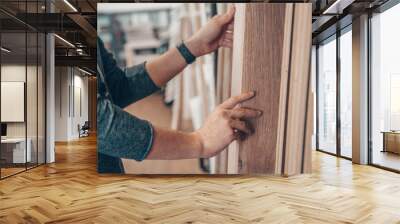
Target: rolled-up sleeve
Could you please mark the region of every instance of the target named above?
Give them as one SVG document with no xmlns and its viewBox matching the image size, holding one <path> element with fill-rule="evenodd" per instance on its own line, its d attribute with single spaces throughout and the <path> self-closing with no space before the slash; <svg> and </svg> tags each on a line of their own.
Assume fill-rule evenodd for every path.
<svg viewBox="0 0 400 224">
<path fill-rule="evenodd" d="M 98 152 L 114 157 L 132 159 L 139 161 L 144 160 L 152 147 L 153 135 L 153 129 L 151 125 L 148 121 L 142 120 L 126 112 L 117 106 L 113 105 L 110 100 L 104 98 L 100 98 L 97 105 L 98 123 Z"/>
<path fill-rule="evenodd" d="M 144 63 L 131 67 L 124 69 L 119 68 L 116 63 L 111 53 L 108 52 L 104 47 L 103 43 L 99 40 L 98 49 L 100 53 L 103 66 L 105 82 L 107 83 L 108 91 L 112 99 L 114 104 L 122 108 L 153 93 L 159 89 L 152 80 L 149 75 L 147 71 Z"/>
</svg>

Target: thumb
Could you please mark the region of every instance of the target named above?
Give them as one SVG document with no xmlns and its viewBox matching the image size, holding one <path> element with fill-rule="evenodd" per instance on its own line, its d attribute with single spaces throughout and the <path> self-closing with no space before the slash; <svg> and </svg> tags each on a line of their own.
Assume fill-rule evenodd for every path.
<svg viewBox="0 0 400 224">
<path fill-rule="evenodd" d="M 220 22 L 224 25 L 228 23 L 233 19 L 235 11 L 235 7 L 234 6 L 230 6 L 227 12 L 220 17 Z"/>
</svg>

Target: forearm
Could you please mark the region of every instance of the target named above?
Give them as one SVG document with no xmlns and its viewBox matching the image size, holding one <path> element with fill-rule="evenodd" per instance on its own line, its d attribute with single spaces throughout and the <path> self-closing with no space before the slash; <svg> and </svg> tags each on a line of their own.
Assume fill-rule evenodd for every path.
<svg viewBox="0 0 400 224">
<path fill-rule="evenodd" d="M 154 126 L 153 142 L 152 147 L 146 159 L 160 159 L 167 160 L 182 159 L 201 158 L 202 156 L 203 147 L 200 139 L 198 135 L 194 132 L 188 133 L 177 131 L 167 130 L 155 127 Z"/>
<path fill-rule="evenodd" d="M 181 56 L 179 51 L 175 47 L 170 49 L 165 53 L 153 59 L 149 60 L 146 64 L 146 68 L 151 78 L 156 85 L 160 87 L 164 85 L 171 79 L 176 75 L 182 71 L 187 65 L 187 64 L 183 57 Z"/>
<path fill-rule="evenodd" d="M 193 56 L 198 57 L 212 52 L 222 46 L 232 48 L 233 32 L 233 24 L 234 8 L 230 7 L 226 13 L 214 17 L 204 26 L 192 36 L 183 42 Z M 162 55 L 150 60 L 146 64 L 146 68 L 152 80 L 158 87 L 162 86 L 185 68 L 187 64 L 184 58 L 180 53 L 176 47 L 172 48 Z"/>
</svg>

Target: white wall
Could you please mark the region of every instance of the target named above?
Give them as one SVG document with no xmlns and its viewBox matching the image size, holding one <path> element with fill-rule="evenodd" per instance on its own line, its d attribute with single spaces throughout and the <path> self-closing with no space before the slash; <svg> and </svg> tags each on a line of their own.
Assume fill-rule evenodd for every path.
<svg viewBox="0 0 400 224">
<path fill-rule="evenodd" d="M 26 85 L 26 97 L 25 102 L 22 102 L 22 108 L 14 109 L 15 110 L 20 110 L 19 113 L 26 113 L 26 121 L 24 118 L 22 122 L 7 122 L 7 137 L 12 138 L 24 138 L 26 135 L 29 140 L 31 150 L 32 160 L 34 163 L 38 157 L 39 163 L 43 163 L 45 158 L 44 153 L 45 140 L 44 138 L 45 132 L 44 128 L 45 124 L 44 115 L 44 101 L 45 97 L 44 82 L 44 75 L 41 66 L 38 67 L 29 65 L 26 68 L 25 64 L 3 64 L 1 67 L 2 82 L 24 82 Z M 1 109 L 3 112 L 14 113 L 6 110 L 13 110 L 13 108 L 3 106 Z M 7 98 L 7 92 L 6 95 L 2 95 L 2 98 Z M 24 94 L 24 90 L 20 90 L 20 94 Z"/>
<path fill-rule="evenodd" d="M 32 74 L 34 67 L 31 66 L 25 67 L 25 63 L 24 65 L 14 64 L 7 64 L 1 66 L 1 81 L 11 81 L 26 82 L 25 78 L 26 74 L 26 68 L 28 72 L 28 74 Z M 26 122 L 7 122 L 7 136 L 10 137 L 25 137 L 25 130 Z M 6 108 L 2 108 L 1 110 L 6 110 Z M 27 94 L 30 95 L 34 95 L 32 94 Z"/>
<path fill-rule="evenodd" d="M 68 93 L 69 92 L 68 88 L 70 82 L 69 71 L 68 67 L 56 67 L 55 70 L 55 141 L 68 141 L 68 119 L 69 115 L 68 110 L 69 107 L 68 102 L 69 98 Z"/>
<path fill-rule="evenodd" d="M 2 65 L 1 68 L 1 81 L 12 81 L 25 82 L 26 69 L 25 65 L 11 64 L 7 65 Z M 7 123 L 7 133 L 8 137 L 24 137 L 25 135 L 25 123 L 23 122 L 10 122 L 12 123 Z M 5 110 L 7 108 L 1 108 L 1 110 Z"/>
<path fill-rule="evenodd" d="M 25 65 L 20 65 L 16 64 L 12 65 L 13 64 L 9 64 L 7 65 L 2 65 L 1 68 L 2 81 L 20 81 L 25 82 L 25 77 L 26 73 L 25 69 L 26 69 Z M 29 70 L 29 65 L 28 68 Z"/>
<path fill-rule="evenodd" d="M 81 72 L 75 68 L 69 67 L 56 67 L 55 100 L 55 141 L 67 141 L 79 138 L 78 137 L 78 124 L 83 125 L 88 119 L 88 78 L 83 76 Z M 80 114 L 79 105 L 81 105 L 81 112 Z M 79 98 L 81 101 L 79 104 Z"/>
<path fill-rule="evenodd" d="M 7 82 L 1 81 L 1 109 L 2 107 L 1 114 L 1 122 L 24 122 L 24 116 L 25 88 L 25 82 Z"/>
<path fill-rule="evenodd" d="M 73 85 L 74 87 L 74 93 L 73 91 L 74 96 L 71 96 L 74 101 L 75 106 L 71 109 L 76 111 L 74 112 L 76 113 L 72 112 L 71 128 L 72 127 L 70 134 L 73 138 L 78 138 L 78 127 L 77 129 L 78 124 L 83 125 L 85 121 L 88 121 L 88 78 L 86 77 L 81 76 L 83 73 L 75 69 L 74 74 L 75 72 Z M 79 105 L 81 108 L 81 113 L 79 110 Z M 79 104 L 78 100 L 82 101 Z M 80 94 L 80 99 L 78 98 L 79 94 Z M 78 71 L 78 75 L 75 73 Z M 79 89 L 80 93 L 77 93 Z"/>
</svg>

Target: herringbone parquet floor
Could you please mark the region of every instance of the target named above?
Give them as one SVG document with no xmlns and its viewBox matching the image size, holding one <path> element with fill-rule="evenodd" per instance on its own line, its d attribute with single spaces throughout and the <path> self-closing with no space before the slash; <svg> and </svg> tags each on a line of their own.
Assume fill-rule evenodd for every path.
<svg viewBox="0 0 400 224">
<path fill-rule="evenodd" d="M 0 181 L 0 223 L 152 223 L 374 223 L 400 223 L 400 175 L 371 167 L 354 165 L 349 161 L 316 152 L 313 155 L 313 174 L 287 178 L 268 176 L 236 176 L 232 177 L 220 176 L 132 176 L 98 175 L 96 171 L 95 138 L 91 137 L 83 140 L 66 144 L 57 145 L 57 163 L 40 167 L 7 179 Z"/>
</svg>

